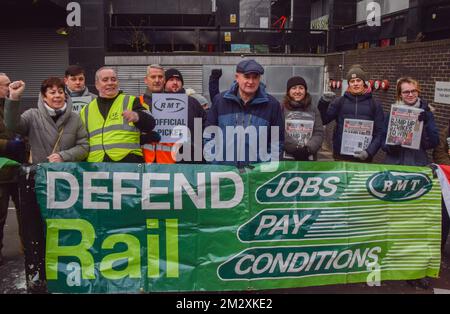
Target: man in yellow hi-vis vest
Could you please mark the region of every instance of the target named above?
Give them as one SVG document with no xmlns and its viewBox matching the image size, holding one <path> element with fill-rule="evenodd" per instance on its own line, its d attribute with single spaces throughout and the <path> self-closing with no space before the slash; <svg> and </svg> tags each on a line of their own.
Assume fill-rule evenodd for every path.
<svg viewBox="0 0 450 314">
<path fill-rule="evenodd" d="M 142 162 L 144 161 L 140 144 L 140 139 L 141 131 L 146 132 L 151 132 L 155 126 L 155 120 L 148 110 L 147 110 L 140 104 L 139 99 L 133 96 L 123 94 L 119 89 L 119 83 L 116 72 L 113 68 L 103 67 L 96 72 L 95 79 L 95 84 L 100 96 L 84 107 L 80 113 L 80 116 L 87 130 L 88 134 L 90 150 L 87 161 L 90 162 Z"/>
</svg>

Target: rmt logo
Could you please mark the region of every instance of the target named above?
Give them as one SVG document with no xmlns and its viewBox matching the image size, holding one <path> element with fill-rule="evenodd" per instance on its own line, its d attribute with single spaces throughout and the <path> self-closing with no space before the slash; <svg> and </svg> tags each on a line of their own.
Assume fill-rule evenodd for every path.
<svg viewBox="0 0 450 314">
<path fill-rule="evenodd" d="M 76 26 L 81 26 L 81 7 L 79 3 L 77 2 L 71 2 L 67 4 L 66 9 L 70 13 L 67 15 L 66 22 L 69 27 Z"/>
<path fill-rule="evenodd" d="M 381 7 L 379 3 L 375 2 L 372 1 L 367 4 L 366 8 L 367 14 L 368 12 L 367 19 L 367 25 L 370 27 L 378 26 L 377 27 L 381 26 Z"/>
</svg>

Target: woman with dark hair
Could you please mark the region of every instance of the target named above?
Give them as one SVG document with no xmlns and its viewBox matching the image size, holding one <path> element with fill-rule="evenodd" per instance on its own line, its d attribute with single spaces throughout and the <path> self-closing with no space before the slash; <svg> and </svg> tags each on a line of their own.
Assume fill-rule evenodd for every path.
<svg viewBox="0 0 450 314">
<path fill-rule="evenodd" d="M 5 124 L 7 128 L 14 132 L 28 137 L 31 150 L 30 157 L 30 162 L 34 165 L 47 162 L 74 162 L 84 160 L 88 154 L 89 148 L 86 131 L 78 114 L 73 112 L 70 97 L 66 100 L 65 87 L 63 80 L 55 77 L 50 77 L 42 82 L 37 108 L 29 109 L 20 115 L 20 98 L 25 88 L 25 83 L 20 80 L 9 85 L 9 98 L 5 102 Z M 21 223 L 24 246 L 27 290 L 32 293 L 46 293 L 45 265 L 44 261 L 45 251 L 45 227 L 41 217 L 34 189 L 34 167 L 24 167 L 19 180 L 19 188 L 21 208 Z"/>
<path fill-rule="evenodd" d="M 420 95 L 420 86 L 418 81 L 410 77 L 403 77 L 398 80 L 396 88 L 396 98 L 397 102 L 393 105 L 415 108 L 423 110 L 418 117 L 418 121 L 423 121 L 423 130 L 419 149 L 415 149 L 404 147 L 399 143 L 396 145 L 391 145 L 383 144 L 382 148 L 386 153 L 385 164 L 392 164 L 416 166 L 426 166 L 429 162 L 427 154 L 427 150 L 435 148 L 439 143 L 439 132 L 435 123 L 433 113 L 431 112 L 427 102 L 419 97 Z M 385 134 L 384 138 L 386 139 L 390 117 L 389 113 L 385 122 Z"/>
<path fill-rule="evenodd" d="M 36 164 L 46 162 L 72 162 L 81 161 L 85 159 L 89 151 L 86 131 L 78 114 L 72 112 L 72 104 L 69 98 L 66 101 L 66 96 L 64 91 L 65 87 L 63 80 L 55 77 L 51 77 L 43 81 L 40 89 L 41 93 L 38 103 L 37 108 L 30 109 L 19 115 L 20 110 L 19 99 L 24 90 L 25 86 L 24 82 L 15 82 L 11 84 L 10 91 L 10 99 L 5 102 L 5 123 L 7 128 L 16 133 L 29 137 L 29 142 L 31 149 L 31 163 Z"/>
<path fill-rule="evenodd" d="M 321 147 L 324 137 L 324 133 L 321 116 L 316 106 L 312 105 L 311 97 L 307 90 L 307 83 L 301 76 L 296 76 L 290 78 L 287 82 L 286 94 L 283 102 L 285 121 L 285 136 L 284 159 L 300 161 L 317 160 L 317 153 Z"/>
</svg>

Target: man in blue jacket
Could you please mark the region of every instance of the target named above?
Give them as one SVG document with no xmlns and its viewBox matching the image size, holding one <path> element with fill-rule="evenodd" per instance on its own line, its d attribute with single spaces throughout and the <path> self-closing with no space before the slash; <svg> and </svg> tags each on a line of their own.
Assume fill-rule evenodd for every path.
<svg viewBox="0 0 450 314">
<path fill-rule="evenodd" d="M 253 59 L 241 61 L 236 68 L 235 81 L 230 89 L 215 96 L 208 114 L 205 133 L 205 141 L 214 138 L 205 148 L 205 159 L 217 163 L 224 163 L 239 166 L 265 161 L 278 161 L 283 150 L 284 136 L 284 119 L 279 102 L 265 91 L 265 87 L 260 81 L 264 71 L 263 67 Z"/>
<path fill-rule="evenodd" d="M 336 99 L 329 104 L 321 99 L 318 106 L 324 125 L 336 120 L 336 126 L 333 137 L 333 156 L 336 160 L 358 162 L 371 162 L 373 158 L 380 148 L 382 144 L 384 128 L 384 115 L 382 107 L 380 103 L 374 99 L 370 88 L 366 85 L 367 75 L 359 65 L 353 65 L 347 74 L 346 78 L 349 83 L 349 87 L 343 96 Z M 350 147 L 353 143 L 350 141 L 343 141 L 344 126 L 350 122 L 355 123 L 355 121 L 365 127 L 367 123 L 373 122 L 372 135 L 372 139 L 360 147 Z M 354 151 L 343 155 L 342 151 Z M 345 150 L 342 149 L 342 145 L 346 145 Z"/>
</svg>

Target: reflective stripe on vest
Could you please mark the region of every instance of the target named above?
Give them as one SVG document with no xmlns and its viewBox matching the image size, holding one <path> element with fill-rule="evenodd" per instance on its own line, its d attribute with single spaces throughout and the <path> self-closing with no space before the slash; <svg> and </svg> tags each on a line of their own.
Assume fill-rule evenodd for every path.
<svg viewBox="0 0 450 314">
<path fill-rule="evenodd" d="M 140 95 L 139 98 L 141 104 L 146 110 L 150 110 L 150 108 L 148 104 L 146 104 L 144 100 L 144 96 L 142 95 Z"/>
<path fill-rule="evenodd" d="M 175 159 L 172 156 L 172 150 L 173 144 L 164 144 L 146 144 L 142 146 L 144 157 L 146 163 L 152 163 L 156 161 L 156 163 L 165 164 L 171 164 L 175 163 Z"/>
<path fill-rule="evenodd" d="M 133 104 L 135 97 L 126 95 L 119 95 L 113 103 L 108 113 L 107 119 L 105 120 L 99 110 L 98 106 L 97 99 L 93 100 L 90 104 L 84 107 L 80 115 L 82 120 L 85 125 L 88 132 L 90 151 L 87 160 L 89 162 L 102 162 L 106 153 L 113 161 L 119 161 L 131 153 L 142 157 L 142 152 L 140 148 L 140 133 L 133 123 L 129 123 L 123 118 L 122 113 L 126 110 L 132 110 Z"/>
</svg>

